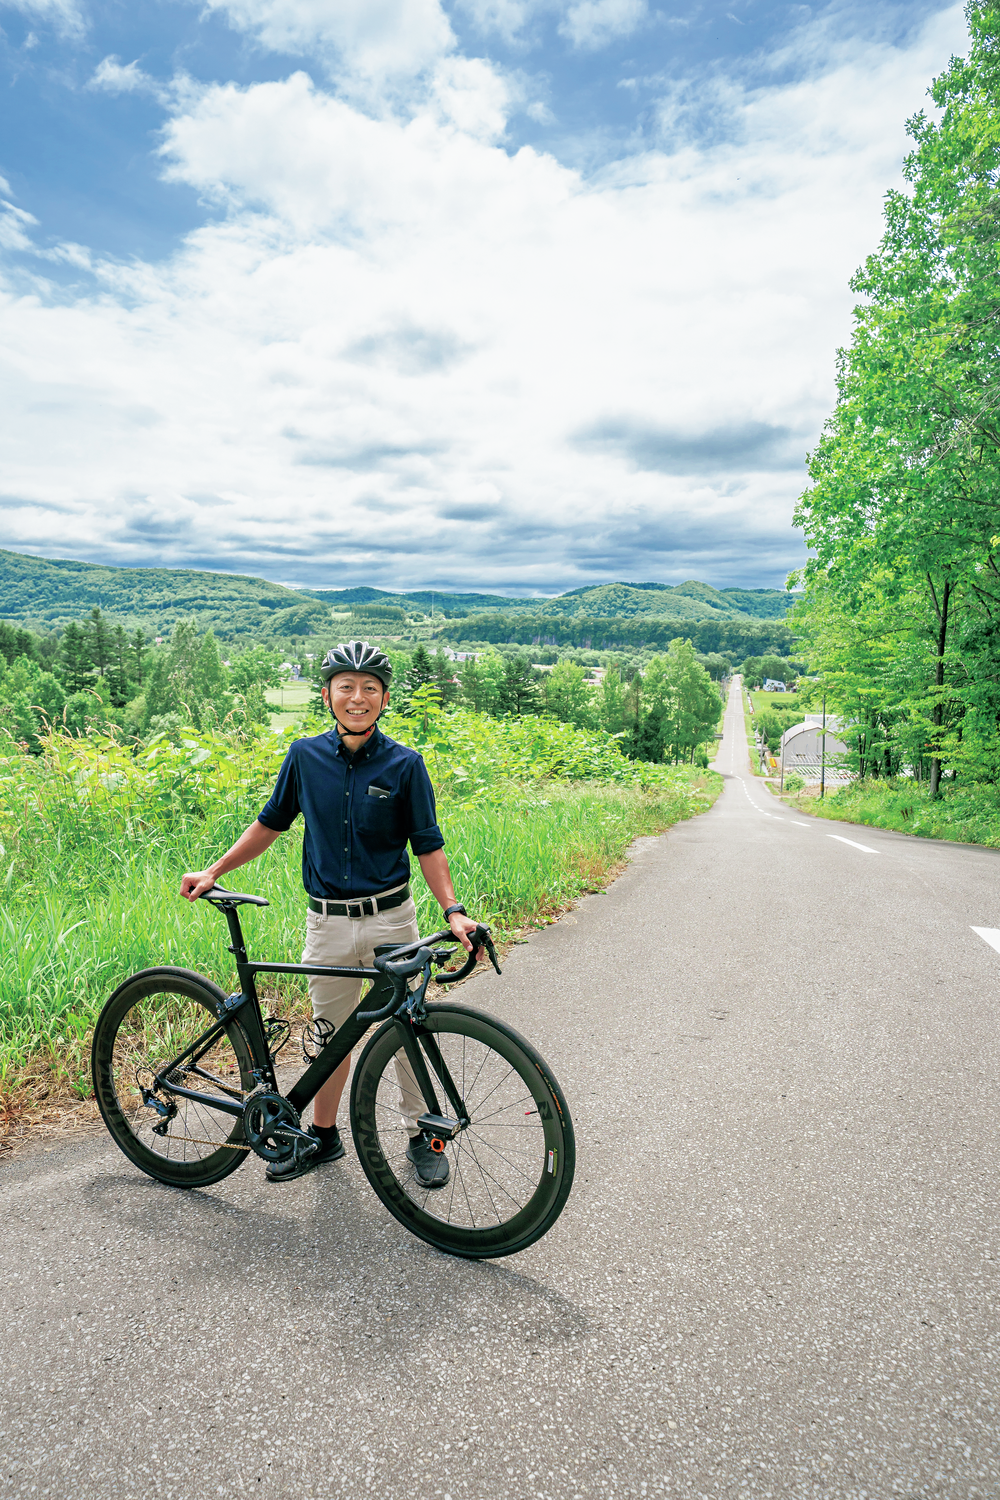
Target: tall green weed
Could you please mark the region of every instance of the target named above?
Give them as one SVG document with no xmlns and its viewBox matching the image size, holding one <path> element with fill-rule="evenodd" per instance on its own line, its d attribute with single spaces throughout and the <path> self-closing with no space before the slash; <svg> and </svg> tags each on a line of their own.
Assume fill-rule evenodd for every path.
<svg viewBox="0 0 1000 1500">
<path fill-rule="evenodd" d="M 983 784 L 941 783 L 941 797 L 931 800 L 926 785 L 909 778 L 856 781 L 824 799 L 813 797 L 800 801 L 801 808 L 821 817 L 888 829 L 925 837 L 1000 847 L 1000 787 Z"/>
<path fill-rule="evenodd" d="M 154 964 L 174 964 L 202 971 L 228 989 L 234 981 L 224 925 L 212 907 L 186 904 L 177 895 L 182 872 L 208 865 L 256 817 L 269 792 L 293 731 L 246 741 L 191 730 L 174 741 L 164 735 L 136 753 L 107 737 L 48 734 L 41 755 L 28 754 L 10 742 L 0 757 L 0 1090 L 40 1053 L 48 1058 L 58 1078 L 83 1097 L 88 1091 L 85 1039 L 108 993 L 132 971 Z M 637 835 L 656 832 L 710 807 L 722 782 L 714 774 L 628 762 L 612 738 L 543 719 L 496 721 L 465 711 L 442 714 L 432 698 L 407 719 L 395 715 L 386 730 L 424 753 L 438 792 L 439 811 L 457 891 L 501 935 L 547 917 L 588 889 L 597 888 Z M 259 860 L 229 877 L 235 887 L 267 896 L 272 906 L 244 918 L 251 951 L 279 961 L 299 962 L 302 944 L 301 830 L 293 829 Z M 418 875 L 414 884 L 422 930 L 441 925 L 436 905 Z M 304 984 L 286 983 L 284 1001 L 304 996 Z"/>
</svg>

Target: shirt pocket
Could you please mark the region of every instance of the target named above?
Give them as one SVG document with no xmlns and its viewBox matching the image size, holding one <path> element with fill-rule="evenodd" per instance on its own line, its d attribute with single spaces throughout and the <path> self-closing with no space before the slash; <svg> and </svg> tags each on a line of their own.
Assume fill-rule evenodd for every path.
<svg viewBox="0 0 1000 1500">
<path fill-rule="evenodd" d="M 395 793 L 389 792 L 386 796 L 365 790 L 357 799 L 355 807 L 355 820 L 358 833 L 363 840 L 379 845 L 392 845 L 405 843 L 405 839 L 400 836 L 399 826 L 400 818 L 400 801 Z"/>
</svg>

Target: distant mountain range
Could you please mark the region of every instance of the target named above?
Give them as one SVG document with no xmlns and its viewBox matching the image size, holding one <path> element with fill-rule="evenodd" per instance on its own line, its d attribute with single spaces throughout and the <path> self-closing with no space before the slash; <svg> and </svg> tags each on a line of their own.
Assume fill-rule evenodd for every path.
<svg viewBox="0 0 1000 1500">
<path fill-rule="evenodd" d="M 140 626 L 152 633 L 167 633 L 176 620 L 194 618 L 202 629 L 212 628 L 221 639 L 247 635 L 277 639 L 306 635 L 328 628 L 330 609 L 311 596 L 257 578 L 195 570 L 114 567 L 67 560 L 51 560 L 0 549 L 0 618 L 43 627 L 59 626 L 84 616 L 96 605 L 131 629 Z"/>
<path fill-rule="evenodd" d="M 396 606 L 412 614 L 441 614 L 453 618 L 504 611 L 564 618 L 667 619 L 680 622 L 783 620 L 794 596 L 780 590 L 727 588 L 720 590 L 694 580 L 675 586 L 652 583 L 614 583 L 585 587 L 551 598 L 510 597 L 490 594 L 426 591 L 395 593 L 368 587 L 329 591 L 292 589 L 254 577 L 189 569 L 129 568 L 42 558 L 0 549 L 0 618 L 46 628 L 82 618 L 95 605 L 127 626 L 165 634 L 178 619 L 194 617 L 203 630 L 211 626 L 222 639 L 246 635 L 275 640 L 314 634 L 333 635 L 336 623 L 330 614 L 348 611 L 363 618 L 366 606 Z"/>
<path fill-rule="evenodd" d="M 725 588 L 721 590 L 694 580 L 674 586 L 655 583 L 616 583 L 586 586 L 555 597 L 537 598 L 421 591 L 395 594 L 368 587 L 337 591 L 309 591 L 311 596 L 330 605 L 334 610 L 369 605 L 416 607 L 428 615 L 432 608 L 443 614 L 463 617 L 480 612 L 503 610 L 552 615 L 630 618 L 640 616 L 698 621 L 728 616 L 740 619 L 783 619 L 795 597 L 783 590 Z"/>
</svg>

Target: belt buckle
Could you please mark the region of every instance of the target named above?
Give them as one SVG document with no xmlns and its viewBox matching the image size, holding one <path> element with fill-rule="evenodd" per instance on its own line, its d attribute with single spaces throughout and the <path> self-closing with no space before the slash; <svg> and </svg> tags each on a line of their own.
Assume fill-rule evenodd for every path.
<svg viewBox="0 0 1000 1500">
<path fill-rule="evenodd" d="M 365 916 L 364 906 L 365 904 L 364 900 L 354 902 L 348 901 L 346 904 L 348 917 L 353 920 L 357 920 Z"/>
</svg>

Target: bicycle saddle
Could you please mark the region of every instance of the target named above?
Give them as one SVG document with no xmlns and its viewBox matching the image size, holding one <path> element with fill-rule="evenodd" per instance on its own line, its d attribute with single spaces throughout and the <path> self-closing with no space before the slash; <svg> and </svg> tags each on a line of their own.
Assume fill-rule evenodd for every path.
<svg viewBox="0 0 1000 1500">
<path fill-rule="evenodd" d="M 243 903 L 266 907 L 270 904 L 266 899 L 256 895 L 239 893 L 227 890 L 216 885 L 201 894 L 199 898 L 208 900 L 214 903 L 235 905 Z"/>
</svg>

